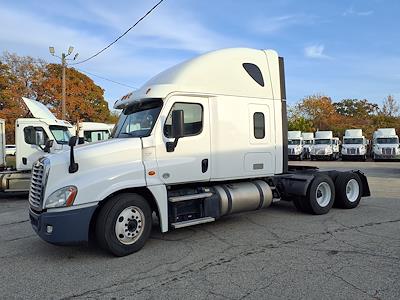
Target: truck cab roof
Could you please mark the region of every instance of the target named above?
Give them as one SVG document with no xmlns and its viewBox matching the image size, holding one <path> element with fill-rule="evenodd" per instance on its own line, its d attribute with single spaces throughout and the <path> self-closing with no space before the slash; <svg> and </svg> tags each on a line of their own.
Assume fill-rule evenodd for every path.
<svg viewBox="0 0 400 300">
<path fill-rule="evenodd" d="M 157 75 L 144 84 L 141 88 L 124 96 L 114 104 L 114 108 L 121 109 L 133 102 L 146 98 L 164 98 L 173 92 L 184 92 L 208 95 L 216 94 L 221 95 L 230 95 L 274 99 L 281 101 L 279 69 L 271 67 L 278 61 L 278 54 L 273 50 L 259 50 L 247 48 L 229 48 L 210 52 L 177 65 Z"/>
</svg>

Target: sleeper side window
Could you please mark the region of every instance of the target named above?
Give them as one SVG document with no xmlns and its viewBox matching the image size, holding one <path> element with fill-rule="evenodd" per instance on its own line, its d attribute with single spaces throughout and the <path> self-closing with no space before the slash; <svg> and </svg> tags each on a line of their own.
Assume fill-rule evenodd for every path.
<svg viewBox="0 0 400 300">
<path fill-rule="evenodd" d="M 172 112 L 175 110 L 183 110 L 184 114 L 184 136 L 192 136 L 200 134 L 202 132 L 203 124 L 203 108 L 201 104 L 195 103 L 188 103 L 176 102 L 172 107 L 167 117 L 164 127 L 164 135 L 169 138 L 173 137 L 171 133 L 172 129 Z"/>
<path fill-rule="evenodd" d="M 255 112 L 253 116 L 254 132 L 254 137 L 257 139 L 263 139 L 265 136 L 265 117 L 263 113 L 261 112 Z"/>
</svg>

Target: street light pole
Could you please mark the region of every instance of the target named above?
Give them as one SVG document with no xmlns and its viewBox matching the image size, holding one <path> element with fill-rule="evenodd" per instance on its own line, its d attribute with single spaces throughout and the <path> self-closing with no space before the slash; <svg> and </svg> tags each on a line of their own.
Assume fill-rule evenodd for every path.
<svg viewBox="0 0 400 300">
<path fill-rule="evenodd" d="M 61 59 L 62 73 L 62 119 L 66 121 L 66 73 L 67 61 L 70 60 L 74 60 L 78 57 L 78 53 L 76 54 L 75 55 L 73 59 L 67 59 L 67 57 L 73 53 L 74 47 L 70 46 L 67 53 L 68 54 L 62 53 L 61 56 L 55 55 L 55 51 L 54 47 L 49 47 L 50 54 Z"/>
<path fill-rule="evenodd" d="M 66 56 L 63 52 L 62 55 L 62 120 L 65 120 L 66 118 L 66 77 Z"/>
</svg>

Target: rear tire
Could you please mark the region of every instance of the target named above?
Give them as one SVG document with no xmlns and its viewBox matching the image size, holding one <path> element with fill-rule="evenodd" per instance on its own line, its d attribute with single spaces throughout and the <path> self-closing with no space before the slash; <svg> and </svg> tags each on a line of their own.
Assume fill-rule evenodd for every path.
<svg viewBox="0 0 400 300">
<path fill-rule="evenodd" d="M 96 237 L 98 242 L 102 248 L 110 252 L 116 256 L 124 256 L 136 252 L 142 248 L 150 235 L 152 226 L 152 211 L 147 201 L 140 195 L 131 193 L 127 193 L 114 196 L 103 206 L 97 218 L 96 225 Z"/>
<path fill-rule="evenodd" d="M 317 215 L 326 214 L 331 208 L 335 200 L 335 188 L 334 184 L 332 180 L 329 176 L 322 174 L 318 174 L 311 183 L 308 189 L 307 196 L 304 200 L 302 204 L 306 211 L 313 214 Z"/>
<path fill-rule="evenodd" d="M 335 181 L 335 189 L 336 193 L 335 206 L 347 209 L 351 209 L 357 207 L 361 199 L 362 191 L 362 185 L 360 177 L 356 173 L 348 172 L 340 173 L 337 177 Z"/>
</svg>

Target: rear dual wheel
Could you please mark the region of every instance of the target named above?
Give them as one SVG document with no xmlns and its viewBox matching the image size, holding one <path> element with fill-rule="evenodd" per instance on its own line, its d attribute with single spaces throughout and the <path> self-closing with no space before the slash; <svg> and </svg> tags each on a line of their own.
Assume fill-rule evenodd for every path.
<svg viewBox="0 0 400 300">
<path fill-rule="evenodd" d="M 335 199 L 335 189 L 334 184 L 332 180 L 329 176 L 322 174 L 318 174 L 311 183 L 308 189 L 306 197 L 302 197 L 296 198 L 293 201 L 297 209 L 303 212 L 311 213 L 316 215 L 325 214 L 329 211 L 333 204 Z"/>
<path fill-rule="evenodd" d="M 357 207 L 361 199 L 362 191 L 362 185 L 360 177 L 355 173 L 349 172 L 338 173 L 334 183 L 329 176 L 322 174 L 317 174 L 309 187 L 306 197 L 296 197 L 293 201 L 296 208 L 300 211 L 318 215 L 325 214 L 330 210 L 334 203 L 338 207 L 347 209 L 351 209 Z"/>
<path fill-rule="evenodd" d="M 336 178 L 335 183 L 336 197 L 335 202 L 335 206 L 342 208 L 350 209 L 357 207 L 361 199 L 362 191 L 362 185 L 360 177 L 355 173 L 349 172 L 345 172 L 339 174 Z"/>
</svg>

